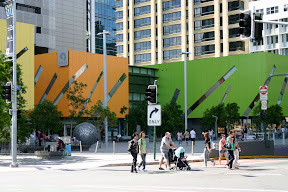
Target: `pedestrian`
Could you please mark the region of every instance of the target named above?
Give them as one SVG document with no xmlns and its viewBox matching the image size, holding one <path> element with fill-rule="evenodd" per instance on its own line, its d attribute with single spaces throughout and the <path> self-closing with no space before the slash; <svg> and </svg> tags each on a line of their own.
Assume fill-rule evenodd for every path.
<svg viewBox="0 0 288 192">
<path fill-rule="evenodd" d="M 190 130 L 191 140 L 192 140 L 194 145 L 195 145 L 196 139 L 196 133 L 193 127 L 191 131 Z"/>
<path fill-rule="evenodd" d="M 62 150 L 60 149 L 65 149 L 65 145 L 63 141 L 63 139 L 62 141 L 60 137 L 58 137 L 56 138 L 57 144 L 56 143 L 57 151 Z"/>
<path fill-rule="evenodd" d="M 186 146 L 188 146 L 188 142 L 190 137 L 190 135 L 187 129 L 184 134 L 185 140 L 186 142 Z"/>
<path fill-rule="evenodd" d="M 207 132 L 203 133 L 205 132 L 201 133 L 204 135 L 205 140 L 204 144 L 205 142 L 204 155 L 204 167 L 207 167 L 207 162 L 208 160 L 212 162 L 213 164 L 213 166 L 215 166 L 215 162 L 211 159 L 209 157 L 209 153 L 211 153 L 210 144 L 211 140 L 210 139 L 209 133 Z"/>
<path fill-rule="evenodd" d="M 207 132 L 209 132 L 209 136 L 213 142 L 214 138 L 214 133 L 213 129 L 211 129 Z"/>
<path fill-rule="evenodd" d="M 224 145 L 226 142 L 226 138 L 225 134 L 221 134 L 221 140 L 219 142 L 219 165 L 221 165 L 221 160 L 224 155 L 226 160 L 226 165 L 227 165 L 229 161 L 228 160 L 228 153 L 227 148 L 224 147 Z"/>
<path fill-rule="evenodd" d="M 232 130 L 231 132 L 230 130 L 229 135 L 226 140 L 226 141 L 228 145 L 227 150 L 228 150 L 229 158 L 228 169 L 230 169 L 231 170 L 233 165 L 234 157 L 234 150 L 233 141 L 234 135 Z"/>
<path fill-rule="evenodd" d="M 39 142 L 39 145 L 40 147 L 43 139 L 43 135 L 39 129 L 37 132 L 37 138 Z"/>
<path fill-rule="evenodd" d="M 244 139 L 247 139 L 247 134 L 248 130 L 246 126 L 243 130 L 244 134 Z"/>
<path fill-rule="evenodd" d="M 122 134 L 118 133 L 116 141 L 119 142 L 120 142 L 121 136 L 121 135 Z"/>
<path fill-rule="evenodd" d="M 137 173 L 136 166 L 137 160 L 138 150 L 139 152 L 138 147 L 138 141 L 137 143 L 138 137 L 138 133 L 136 132 L 132 134 L 132 140 L 130 142 L 129 150 L 133 158 L 133 161 L 131 167 L 131 173 L 135 172 L 136 173 Z"/>
<path fill-rule="evenodd" d="M 253 135 L 253 131 L 251 127 L 248 128 L 248 133 L 249 135 Z"/>
<path fill-rule="evenodd" d="M 233 141 L 234 151 L 234 157 L 233 168 L 235 169 L 239 169 L 238 161 L 239 159 L 239 152 L 241 152 L 241 149 L 238 142 L 237 137 L 237 130 L 234 129 L 233 131 L 234 137 Z"/>
<path fill-rule="evenodd" d="M 143 131 L 141 131 L 139 137 L 140 135 L 140 139 L 138 140 L 139 150 L 142 160 L 138 167 L 137 168 L 138 171 L 140 171 L 140 168 L 143 164 L 143 171 L 146 172 L 146 156 L 148 152 L 147 153 L 147 149 L 145 137 L 145 132 Z"/>
<path fill-rule="evenodd" d="M 178 142 L 179 146 L 183 145 L 182 144 L 183 135 L 182 134 L 180 130 L 179 130 L 177 134 Z"/>
<path fill-rule="evenodd" d="M 175 145 L 171 138 L 171 134 L 168 132 L 166 132 L 164 137 L 162 138 L 161 143 L 160 149 L 162 157 L 161 158 L 159 165 L 159 170 L 165 170 L 162 167 L 163 162 L 164 158 L 166 162 L 166 168 L 168 167 L 170 170 L 170 164 L 168 156 L 169 149 L 171 149 L 175 148 Z"/>
</svg>

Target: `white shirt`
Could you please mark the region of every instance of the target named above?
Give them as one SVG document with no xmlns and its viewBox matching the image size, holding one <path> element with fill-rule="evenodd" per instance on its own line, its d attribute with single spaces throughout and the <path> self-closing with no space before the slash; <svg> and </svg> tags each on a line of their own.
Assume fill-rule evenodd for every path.
<svg viewBox="0 0 288 192">
<path fill-rule="evenodd" d="M 190 131 L 191 138 L 196 138 L 196 132 L 193 130 Z"/>
<path fill-rule="evenodd" d="M 121 138 L 121 134 L 120 134 L 116 136 L 119 138 Z"/>
<path fill-rule="evenodd" d="M 285 128 L 281 128 L 282 132 L 282 133 L 286 131 Z"/>
</svg>

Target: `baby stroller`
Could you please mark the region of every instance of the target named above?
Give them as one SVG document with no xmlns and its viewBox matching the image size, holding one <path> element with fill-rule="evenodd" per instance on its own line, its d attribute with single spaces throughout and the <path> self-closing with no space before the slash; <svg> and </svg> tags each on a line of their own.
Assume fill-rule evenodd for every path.
<svg viewBox="0 0 288 192">
<path fill-rule="evenodd" d="M 177 170 L 178 167 L 181 170 L 189 170 L 187 171 L 191 170 L 191 166 L 190 168 L 188 161 L 186 160 L 187 158 L 187 156 L 184 156 L 185 152 L 185 149 L 183 147 L 179 147 L 178 149 L 174 151 L 174 157 L 173 161 L 174 159 L 175 166 L 170 169 Z"/>
</svg>

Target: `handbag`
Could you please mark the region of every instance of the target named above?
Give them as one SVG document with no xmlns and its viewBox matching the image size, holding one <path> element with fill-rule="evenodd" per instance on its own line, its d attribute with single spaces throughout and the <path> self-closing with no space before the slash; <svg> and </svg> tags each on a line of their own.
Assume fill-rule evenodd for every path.
<svg viewBox="0 0 288 192">
<path fill-rule="evenodd" d="M 231 148 L 231 144 L 228 142 L 226 142 L 223 146 L 224 148 L 229 149 Z"/>
</svg>

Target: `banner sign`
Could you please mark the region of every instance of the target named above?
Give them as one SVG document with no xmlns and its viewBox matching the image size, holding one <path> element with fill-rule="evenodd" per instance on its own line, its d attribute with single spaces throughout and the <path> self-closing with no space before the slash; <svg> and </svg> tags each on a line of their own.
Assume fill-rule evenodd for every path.
<svg viewBox="0 0 288 192">
<path fill-rule="evenodd" d="M 13 34 L 13 28 L 14 30 L 13 21 L 13 3 L 12 0 L 9 4 L 5 5 L 5 9 L 7 25 L 7 41 L 5 55 L 6 59 L 8 57 L 13 57 L 13 39 L 14 41 Z"/>
</svg>

